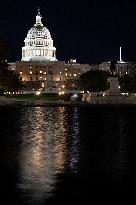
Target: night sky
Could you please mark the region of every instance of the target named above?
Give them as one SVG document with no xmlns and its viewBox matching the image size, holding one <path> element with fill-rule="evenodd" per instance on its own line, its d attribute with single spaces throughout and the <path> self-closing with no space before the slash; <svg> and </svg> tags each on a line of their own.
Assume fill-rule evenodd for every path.
<svg viewBox="0 0 136 205">
<path fill-rule="evenodd" d="M 116 0 L 112 1 L 108 0 L 92 0 L 88 1 L 84 0 L 80 2 L 75 0 L 36 0 L 0 0 L 0 39 L 7 41 L 9 48 L 9 54 L 8 61 L 12 62 L 21 59 L 21 49 L 24 44 L 24 40 L 28 31 L 34 24 L 38 5 L 41 9 L 42 19 L 43 24 L 48 28 L 51 33 L 57 52 L 57 59 L 67 61 L 71 58 L 76 58 L 79 63 L 100 63 L 104 61 L 115 60 L 119 60 L 119 47 L 122 46 L 122 59 L 126 61 L 136 61 L 136 2 L 129 0 Z"/>
</svg>

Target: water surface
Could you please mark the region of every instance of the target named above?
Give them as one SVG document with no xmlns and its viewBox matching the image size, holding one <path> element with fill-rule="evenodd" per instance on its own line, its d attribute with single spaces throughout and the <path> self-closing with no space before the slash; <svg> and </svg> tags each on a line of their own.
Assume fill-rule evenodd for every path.
<svg viewBox="0 0 136 205">
<path fill-rule="evenodd" d="M 124 194 L 130 195 L 135 193 L 136 179 L 136 143 L 135 124 L 136 108 L 132 107 L 99 107 L 75 107 L 71 108 L 65 107 L 27 107 L 23 108 L 1 107 L 0 110 L 0 153 L 1 199 L 3 198 L 6 204 L 30 204 L 28 205 L 54 204 L 58 202 L 63 204 L 75 202 L 77 203 L 88 201 L 91 203 L 93 198 L 97 201 L 101 196 L 101 200 L 107 199 L 108 196 L 115 197 Z"/>
</svg>

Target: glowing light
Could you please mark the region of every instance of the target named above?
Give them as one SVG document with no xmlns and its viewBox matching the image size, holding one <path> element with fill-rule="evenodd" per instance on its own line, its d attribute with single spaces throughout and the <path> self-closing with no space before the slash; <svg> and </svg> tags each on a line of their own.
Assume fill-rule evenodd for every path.
<svg viewBox="0 0 136 205">
<path fill-rule="evenodd" d="M 20 75 L 22 75 L 22 71 L 21 70 Z"/>
<path fill-rule="evenodd" d="M 75 77 L 78 75 L 74 74 L 74 78 Z"/>
<path fill-rule="evenodd" d="M 38 90 L 36 93 L 37 96 L 41 94 L 40 90 L 39 92 Z"/>
<path fill-rule="evenodd" d="M 76 98 L 79 96 L 76 94 L 74 94 L 73 97 Z"/>
<path fill-rule="evenodd" d="M 40 71 L 40 74 L 42 74 L 42 71 Z"/>
<path fill-rule="evenodd" d="M 30 76 L 32 73 L 32 71 L 30 71 Z"/>
<path fill-rule="evenodd" d="M 127 95 L 128 97 L 128 93 L 121 93 L 121 95 Z"/>
</svg>

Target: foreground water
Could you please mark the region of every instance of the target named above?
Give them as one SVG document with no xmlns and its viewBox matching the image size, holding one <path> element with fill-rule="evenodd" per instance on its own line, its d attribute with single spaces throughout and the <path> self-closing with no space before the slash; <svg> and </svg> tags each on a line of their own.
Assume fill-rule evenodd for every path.
<svg viewBox="0 0 136 205">
<path fill-rule="evenodd" d="M 77 202 L 76 203 L 88 201 L 86 204 L 90 204 L 94 198 L 96 200 L 101 197 L 101 201 L 108 198 L 106 196 L 120 196 L 124 193 L 128 195 L 135 193 L 136 179 L 136 117 L 136 108 L 132 107 L 105 107 L 84 107 L 80 108 L 76 107 L 71 108 L 61 107 L 29 107 L 21 108 L 1 107 L 0 110 L 0 194 L 0 200 L 4 199 L 4 204 L 26 204 L 30 205 L 53 204 L 59 203 L 62 204 Z"/>
</svg>

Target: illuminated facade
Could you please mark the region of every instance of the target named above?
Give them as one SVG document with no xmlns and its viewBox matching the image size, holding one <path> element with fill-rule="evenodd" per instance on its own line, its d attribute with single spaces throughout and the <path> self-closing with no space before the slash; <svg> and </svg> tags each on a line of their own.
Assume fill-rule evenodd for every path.
<svg viewBox="0 0 136 205">
<path fill-rule="evenodd" d="M 22 49 L 22 61 L 57 61 L 56 56 L 56 49 L 53 45 L 53 41 L 51 35 L 49 31 L 46 27 L 43 26 L 42 22 L 41 18 L 42 19 L 39 8 L 38 11 L 38 13 L 36 17 L 36 23 L 28 32 L 27 36 L 24 41 L 25 42 L 25 46 Z"/>
<path fill-rule="evenodd" d="M 136 71 L 136 64 L 135 62 L 131 62 L 117 61 L 118 62 L 114 65 L 116 65 L 115 74 L 117 74 L 121 76 L 121 75 L 130 74 L 128 75 L 133 75 Z M 99 70 L 108 71 L 110 72 L 110 68 L 111 64 L 110 62 L 104 62 L 100 64 L 99 65 Z"/>
<path fill-rule="evenodd" d="M 11 69 L 13 68 L 20 76 L 22 80 L 24 85 L 26 86 L 25 89 L 27 91 L 34 91 L 40 89 L 38 88 L 42 88 L 42 91 L 48 92 L 52 92 L 59 93 L 63 89 L 66 93 L 67 86 L 72 90 L 78 89 L 77 88 L 76 83 L 73 82 L 80 77 L 80 75 L 89 70 L 93 68 L 93 64 L 92 66 L 87 64 L 79 64 L 75 62 L 73 64 L 72 62 L 66 63 L 63 61 L 50 62 L 46 62 L 34 61 L 36 62 L 30 61 L 17 61 L 16 63 L 16 67 L 13 67 L 13 65 L 11 65 Z M 71 85 L 68 85 L 68 81 L 69 83 Z"/>
<path fill-rule="evenodd" d="M 119 76 L 127 74 L 132 75 L 136 72 L 135 69 L 136 71 L 136 62 L 126 62 L 122 60 L 122 49 L 120 46 L 120 59 L 119 61 L 115 61 L 114 64 L 115 64 L 115 68 L 114 73 L 119 75 Z M 108 62 L 103 62 L 100 64 L 99 65 L 99 70 L 107 71 L 111 72 L 111 63 L 110 61 Z"/>
<path fill-rule="evenodd" d="M 39 8 L 38 13 L 36 17 L 36 24 L 29 30 L 26 38 L 25 39 L 25 45 L 22 49 L 22 57 L 21 61 L 17 61 L 16 63 L 10 63 L 9 68 L 19 74 L 25 86 L 23 91 L 30 92 L 34 92 L 38 90 L 45 92 L 53 93 L 68 92 L 74 92 L 78 89 L 76 83 L 74 83 L 79 77 L 82 74 L 92 69 L 99 69 L 95 67 L 99 65 L 80 64 L 76 62 L 76 59 L 70 59 L 67 64 L 63 61 L 58 61 L 56 58 L 56 49 L 53 45 L 53 41 L 50 34 L 49 30 L 43 26 L 41 19 L 42 19 Z"/>
</svg>

